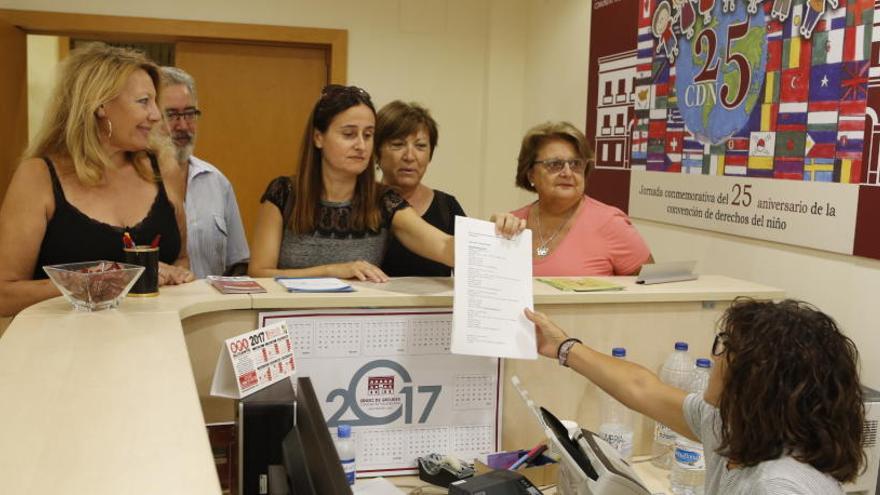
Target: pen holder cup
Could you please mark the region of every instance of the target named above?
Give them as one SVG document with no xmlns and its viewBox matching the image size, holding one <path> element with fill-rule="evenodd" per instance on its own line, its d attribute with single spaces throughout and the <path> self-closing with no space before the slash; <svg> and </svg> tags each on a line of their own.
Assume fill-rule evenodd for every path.
<svg viewBox="0 0 880 495">
<path fill-rule="evenodd" d="M 558 478 L 559 464 L 552 459 L 542 454 L 536 459 L 534 463 L 528 466 L 522 466 L 515 470 L 527 478 L 530 482 L 536 486 L 544 486 L 556 484 Z M 493 468 L 476 459 L 474 464 L 477 475 L 491 471 Z M 527 451 L 519 451 L 524 453 Z"/>
<path fill-rule="evenodd" d="M 158 289 L 159 275 L 158 265 L 159 259 L 159 248 L 144 245 L 140 245 L 130 248 L 124 248 L 125 257 L 126 263 L 142 266 L 144 267 L 144 272 L 131 289 L 127 295 L 131 297 L 147 297 L 156 296 L 160 293 Z"/>
</svg>

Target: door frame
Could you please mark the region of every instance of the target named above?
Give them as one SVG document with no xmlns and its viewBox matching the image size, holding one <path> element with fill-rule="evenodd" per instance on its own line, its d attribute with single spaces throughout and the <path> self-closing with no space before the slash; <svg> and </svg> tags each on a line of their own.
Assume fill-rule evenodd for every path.
<svg viewBox="0 0 880 495">
<path fill-rule="evenodd" d="M 0 27 L 11 26 L 19 30 L 22 35 L 7 43 L 15 46 L 0 46 L 5 51 L 0 60 L 0 88 L 3 92 L 2 101 L 16 102 L 5 117 L 11 132 L 0 133 L 0 202 L 4 198 L 6 188 L 27 142 L 27 90 L 26 75 L 23 71 L 27 48 L 24 39 L 27 34 L 50 35 L 65 37 L 94 37 L 100 39 L 126 41 L 134 40 L 173 43 L 184 41 L 263 44 L 322 49 L 326 54 L 328 83 L 345 84 L 347 80 L 348 31 L 343 29 L 314 28 L 137 17 L 0 9 Z"/>
<path fill-rule="evenodd" d="M 171 43 L 181 41 L 270 43 L 323 49 L 328 53 L 328 79 L 330 83 L 345 84 L 347 77 L 347 63 L 348 31 L 343 29 L 315 28 L 184 20 L 137 17 L 0 9 L 0 21 L 16 26 L 27 34 L 34 34 L 109 39 L 149 41 Z"/>
</svg>

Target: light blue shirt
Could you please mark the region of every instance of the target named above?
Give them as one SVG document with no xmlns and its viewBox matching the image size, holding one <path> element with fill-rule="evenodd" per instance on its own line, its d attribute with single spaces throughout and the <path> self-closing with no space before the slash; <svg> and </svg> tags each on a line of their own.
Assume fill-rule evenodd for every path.
<svg viewBox="0 0 880 495">
<path fill-rule="evenodd" d="M 249 261 L 249 250 L 235 195 L 231 183 L 218 169 L 209 163 L 192 156 L 190 161 L 185 202 L 185 209 L 187 220 L 187 248 L 192 271 L 198 279 L 211 275 L 222 275 L 226 269 L 236 263 Z"/>
<path fill-rule="evenodd" d="M 742 495 L 845 495 L 841 485 L 829 475 L 819 471 L 811 465 L 800 462 L 786 454 L 776 459 L 763 461 L 752 467 L 728 468 L 728 459 L 717 452 L 720 443 L 721 421 L 719 410 L 705 401 L 701 394 L 690 394 L 684 399 L 683 412 L 687 423 L 691 430 L 704 444 L 705 478 L 704 493 L 709 494 Z"/>
</svg>

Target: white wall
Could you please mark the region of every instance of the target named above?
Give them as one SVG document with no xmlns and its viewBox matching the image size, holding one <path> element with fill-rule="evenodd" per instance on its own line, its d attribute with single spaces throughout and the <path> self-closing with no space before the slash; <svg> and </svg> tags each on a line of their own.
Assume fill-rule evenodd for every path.
<svg viewBox="0 0 880 495">
<path fill-rule="evenodd" d="M 58 38 L 53 36 L 27 35 L 27 53 L 28 101 L 28 136 L 33 137 L 42 118 L 43 110 L 52 88 L 56 72 L 57 65 L 51 62 L 57 61 L 59 56 L 59 49 Z"/>
</svg>

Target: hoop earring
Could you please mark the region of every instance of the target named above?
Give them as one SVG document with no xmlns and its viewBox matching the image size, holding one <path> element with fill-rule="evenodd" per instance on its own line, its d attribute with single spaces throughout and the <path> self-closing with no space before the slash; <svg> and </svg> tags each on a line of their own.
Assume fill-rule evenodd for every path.
<svg viewBox="0 0 880 495">
<path fill-rule="evenodd" d="M 112 136 L 112 123 L 108 117 L 107 121 L 108 125 L 108 132 L 107 137 L 109 140 Z"/>
</svg>

